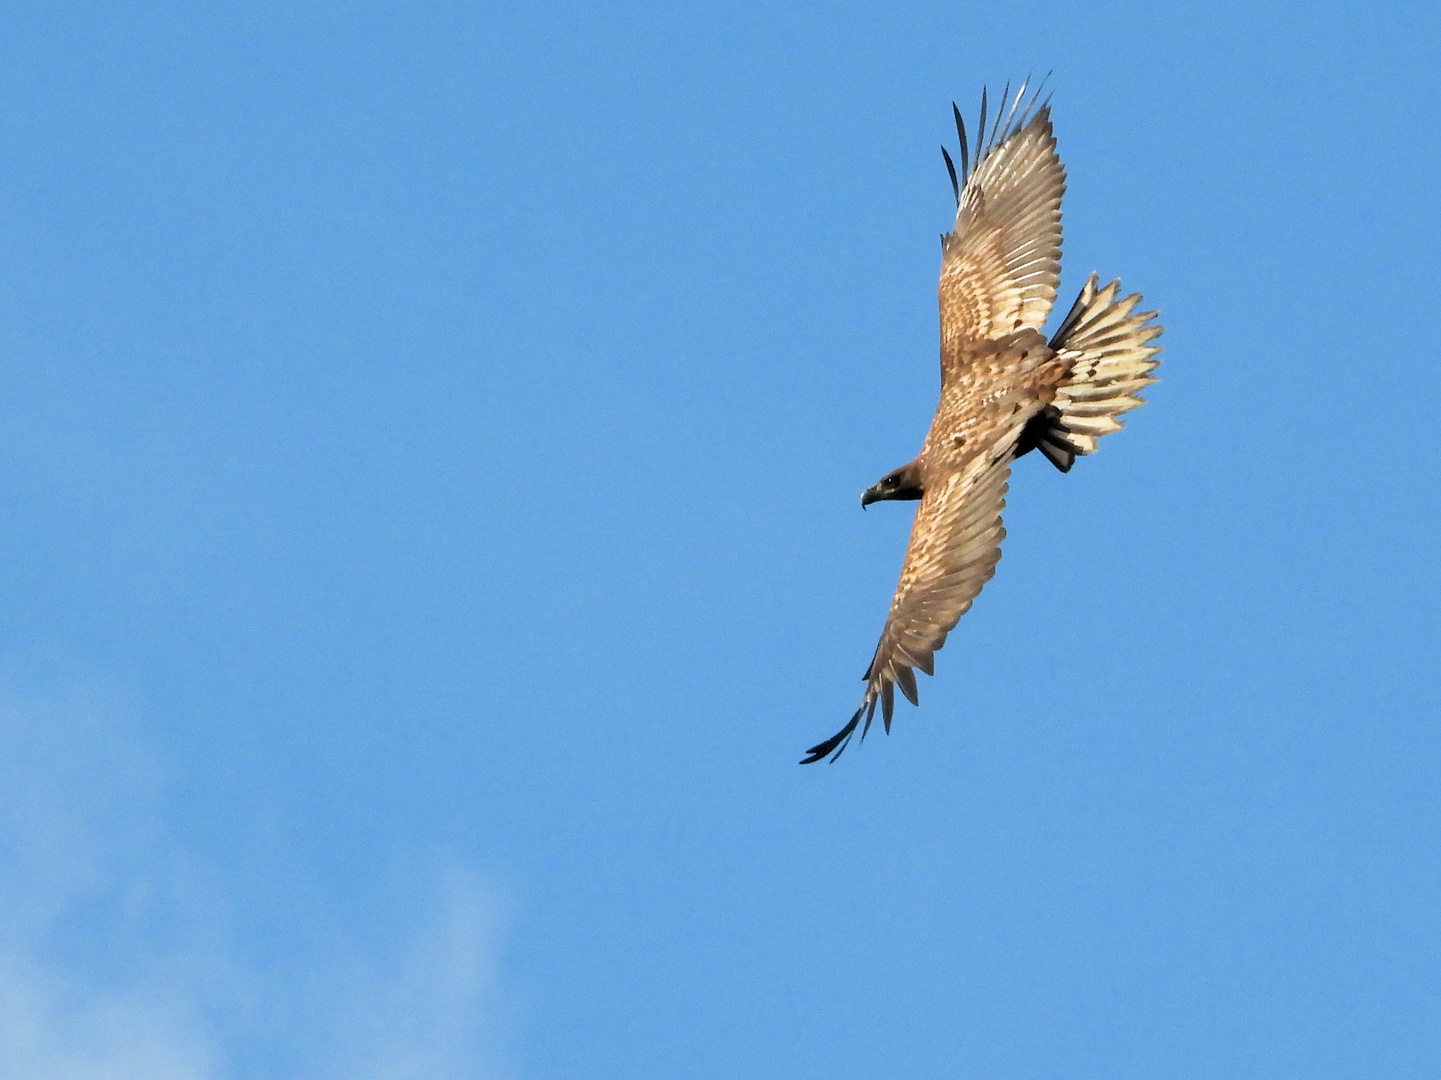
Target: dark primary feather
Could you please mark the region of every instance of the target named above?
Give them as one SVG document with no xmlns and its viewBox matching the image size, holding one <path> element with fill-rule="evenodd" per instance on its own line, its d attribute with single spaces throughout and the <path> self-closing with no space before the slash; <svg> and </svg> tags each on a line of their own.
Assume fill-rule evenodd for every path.
<svg viewBox="0 0 1441 1080">
<path fill-rule="evenodd" d="M 828 757 L 834 762 L 844 751 L 864 713 L 866 718 L 865 728 L 868 732 L 875 709 L 875 698 L 868 698 L 839 732 L 823 742 L 809 749 L 806 757 L 801 760 L 800 764 L 809 764 L 818 762 Z"/>
<path fill-rule="evenodd" d="M 987 109 L 987 88 L 983 86 L 983 90 L 980 109 L 980 116 L 978 128 L 977 161 L 978 168 L 985 152 Z"/>
<path fill-rule="evenodd" d="M 1005 108 L 1006 102 L 1009 98 L 1009 83 L 1007 83 L 1003 92 L 1000 108 L 997 112 L 991 136 L 987 144 L 993 147 L 996 143 L 996 139 L 1001 129 L 1001 109 Z"/>
<path fill-rule="evenodd" d="M 962 158 L 962 179 L 967 181 L 970 172 L 968 150 L 968 142 L 964 122 L 958 106 L 953 101 L 953 111 L 958 134 L 960 150 Z M 959 195 L 956 200 L 959 202 Z"/>
</svg>

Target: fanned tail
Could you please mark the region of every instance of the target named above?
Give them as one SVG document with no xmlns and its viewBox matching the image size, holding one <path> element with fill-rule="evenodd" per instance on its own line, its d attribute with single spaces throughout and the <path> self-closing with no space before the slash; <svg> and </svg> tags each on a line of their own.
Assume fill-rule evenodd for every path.
<svg viewBox="0 0 1441 1080">
<path fill-rule="evenodd" d="M 1137 393 L 1157 380 L 1149 375 L 1160 363 L 1154 358 L 1162 348 L 1148 344 L 1162 333 L 1163 327 L 1150 324 L 1157 312 L 1131 313 L 1142 299 L 1139 293 L 1118 301 L 1119 279 L 1098 290 L 1094 272 L 1049 345 L 1071 368 L 1052 405 L 1036 419 L 1036 430 L 1027 433 L 1025 450 L 1037 447 L 1061 472 L 1068 472 L 1076 456 L 1095 453 L 1099 437 L 1123 428 L 1118 416 L 1145 403 Z"/>
</svg>

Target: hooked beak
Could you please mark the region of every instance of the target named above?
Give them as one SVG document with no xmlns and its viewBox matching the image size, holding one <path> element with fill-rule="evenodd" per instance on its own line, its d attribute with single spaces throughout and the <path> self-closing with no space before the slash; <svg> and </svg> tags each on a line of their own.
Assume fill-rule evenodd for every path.
<svg viewBox="0 0 1441 1080">
<path fill-rule="evenodd" d="M 873 486 L 862 493 L 861 498 L 861 505 L 863 510 L 871 503 L 882 500 L 877 490 L 877 487 Z"/>
</svg>

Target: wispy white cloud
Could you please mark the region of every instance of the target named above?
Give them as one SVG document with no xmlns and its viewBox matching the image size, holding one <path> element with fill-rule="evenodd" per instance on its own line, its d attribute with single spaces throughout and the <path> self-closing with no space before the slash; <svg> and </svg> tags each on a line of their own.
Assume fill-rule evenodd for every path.
<svg viewBox="0 0 1441 1080">
<path fill-rule="evenodd" d="M 344 1028 L 346 1035 L 335 1044 L 329 1074 L 354 1080 L 434 1080 L 475 1077 L 481 1061 L 490 1067 L 480 1075 L 498 1075 L 499 1063 L 486 1054 L 499 1041 L 494 962 L 498 929 L 495 901 L 472 875 L 453 867 L 441 873 L 432 917 L 392 973 L 362 984 L 349 1007 Z"/>
<path fill-rule="evenodd" d="M 144 983 L 100 991 L 8 949 L 0 959 L 0 1077 L 12 1080 L 202 1080 L 224 1075 L 217 1065 L 216 1044 L 204 1022 L 194 1015 L 184 995 L 171 988 Z"/>
<path fill-rule="evenodd" d="M 428 908 L 392 935 L 400 940 L 388 963 L 343 949 L 316 953 L 326 971 L 298 986 L 291 971 L 265 970 L 242 954 L 226 931 L 226 914 L 200 868 L 167 829 L 163 810 L 164 770 L 112 705 L 93 697 L 34 703 L 0 691 L 0 1080 L 240 1080 L 247 1068 L 238 1040 L 264 1041 L 274 1033 L 213 1024 L 216 1015 L 254 1015 L 239 1004 L 258 995 L 275 1001 L 311 994 L 303 1012 L 317 1022 L 299 1049 L 301 1075 L 352 1080 L 493 1080 L 504 1075 L 495 962 L 500 924 L 495 896 L 468 870 L 440 859 L 427 873 Z"/>
</svg>

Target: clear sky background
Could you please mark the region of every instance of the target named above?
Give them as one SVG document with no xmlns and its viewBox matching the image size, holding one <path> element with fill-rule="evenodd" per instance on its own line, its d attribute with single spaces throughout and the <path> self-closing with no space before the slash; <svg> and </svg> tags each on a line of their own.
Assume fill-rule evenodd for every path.
<svg viewBox="0 0 1441 1080">
<path fill-rule="evenodd" d="M 1418 1077 L 1441 1069 L 1441 790 L 1436 349 L 1441 18 L 1433 4 L 424 5 L 247 3 L 9 4 L 0 18 L 0 1077 L 10 1080 L 326 1078 L 980 1080 Z M 796 762 L 854 710 L 904 550 L 910 505 L 857 506 L 860 490 L 916 453 L 936 400 L 938 238 L 954 212 L 938 144 L 954 139 L 949 103 L 1052 68 L 1055 125 L 1069 173 L 1062 308 L 1093 269 L 1143 293 L 1167 326 L 1162 380 L 1127 427 L 1064 477 L 1034 454 L 1015 469 L 1001 567 L 895 725 L 829 767 Z"/>
</svg>

